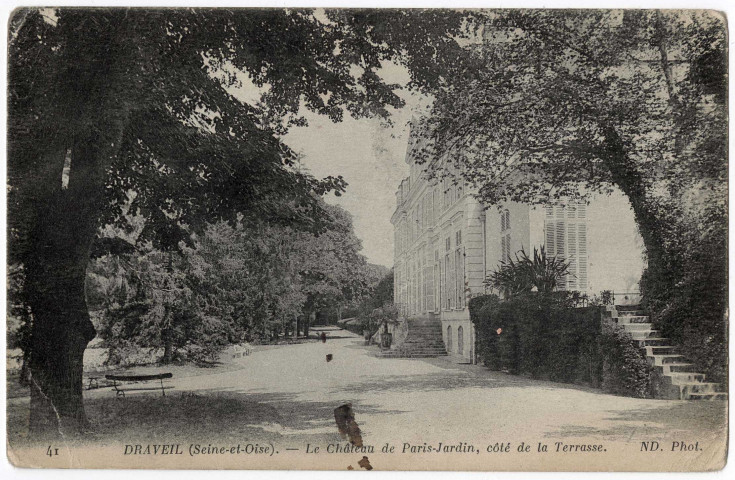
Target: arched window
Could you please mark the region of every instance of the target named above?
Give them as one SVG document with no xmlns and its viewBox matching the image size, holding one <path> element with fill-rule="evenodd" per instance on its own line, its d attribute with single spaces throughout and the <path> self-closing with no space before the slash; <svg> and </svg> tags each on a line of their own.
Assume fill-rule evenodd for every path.
<svg viewBox="0 0 735 480">
<path fill-rule="evenodd" d="M 464 341 L 463 334 L 463 327 L 459 326 L 457 330 L 457 352 L 459 355 L 463 355 L 463 345 Z"/>
<path fill-rule="evenodd" d="M 452 329 L 451 325 L 447 327 L 447 337 L 446 342 L 447 352 L 451 352 L 452 350 Z"/>
</svg>

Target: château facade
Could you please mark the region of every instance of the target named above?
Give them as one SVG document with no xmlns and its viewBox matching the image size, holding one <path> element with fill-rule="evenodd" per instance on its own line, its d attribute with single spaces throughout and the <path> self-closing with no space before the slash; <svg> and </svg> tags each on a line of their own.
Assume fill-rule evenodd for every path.
<svg viewBox="0 0 735 480">
<path fill-rule="evenodd" d="M 406 158 L 411 174 L 401 182 L 396 193 L 396 208 L 391 219 L 394 229 L 394 300 L 403 317 L 432 319 L 441 323 L 442 335 L 447 352 L 468 361 L 474 360 L 474 330 L 469 318 L 468 299 L 475 295 L 486 293 L 485 279 L 502 262 L 506 262 L 522 249 L 531 255 L 534 247 L 545 246 L 547 255 L 563 257 L 570 264 L 569 273 L 559 283 L 559 288 L 593 294 L 606 290 L 629 292 L 635 291 L 643 268 L 642 243 L 628 240 L 636 236 L 635 224 L 626 199 L 618 192 L 594 200 L 590 203 L 564 203 L 542 207 L 512 202 L 486 208 L 478 202 L 460 178 L 449 171 L 444 179 L 429 179 L 424 168 L 413 156 L 414 144 L 410 143 Z M 621 231 L 632 231 L 633 235 L 619 235 Z"/>
</svg>

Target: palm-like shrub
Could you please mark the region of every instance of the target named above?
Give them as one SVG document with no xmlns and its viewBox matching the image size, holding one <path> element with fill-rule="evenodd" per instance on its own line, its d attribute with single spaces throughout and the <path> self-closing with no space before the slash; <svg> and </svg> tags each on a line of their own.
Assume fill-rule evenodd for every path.
<svg viewBox="0 0 735 480">
<path fill-rule="evenodd" d="M 510 259 L 506 262 L 501 262 L 498 268 L 487 278 L 486 283 L 503 293 L 507 297 L 534 291 L 542 293 L 548 293 L 555 290 L 560 279 L 568 273 L 570 263 L 558 256 L 547 256 L 544 246 L 539 249 L 534 247 L 532 258 L 522 249 L 515 255 L 515 259 Z"/>
</svg>

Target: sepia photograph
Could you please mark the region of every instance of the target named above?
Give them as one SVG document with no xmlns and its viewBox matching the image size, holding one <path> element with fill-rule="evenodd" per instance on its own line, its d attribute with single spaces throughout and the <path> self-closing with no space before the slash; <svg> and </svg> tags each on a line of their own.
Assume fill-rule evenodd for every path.
<svg viewBox="0 0 735 480">
<path fill-rule="evenodd" d="M 434 8 L 290 8 L 274 7 L 19 7 L 6 13 L 6 354 L 5 383 L 7 461 L 18 469 L 112 469 L 535 472 L 709 472 L 724 469 L 728 454 L 728 33 L 726 12 L 704 9 Z"/>
</svg>

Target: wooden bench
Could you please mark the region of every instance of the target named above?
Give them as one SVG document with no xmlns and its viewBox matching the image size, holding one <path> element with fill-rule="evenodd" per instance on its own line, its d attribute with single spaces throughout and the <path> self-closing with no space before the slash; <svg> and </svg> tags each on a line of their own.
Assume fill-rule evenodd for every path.
<svg viewBox="0 0 735 480">
<path fill-rule="evenodd" d="M 172 373 L 161 373 L 163 374 L 145 375 L 105 375 L 105 378 L 113 381 L 113 388 L 116 392 L 116 396 L 125 396 L 125 391 L 161 390 L 164 397 L 165 395 L 165 390 L 175 388 L 173 387 L 164 385 L 163 380 L 172 378 Z M 142 382 L 146 384 L 156 380 L 160 380 L 160 386 L 151 387 L 147 386 L 137 386 L 136 383 Z M 134 384 L 127 384 L 124 382 L 134 382 Z"/>
<path fill-rule="evenodd" d="M 251 353 L 251 349 L 249 344 L 244 346 L 242 345 L 235 345 L 232 350 L 233 350 L 232 357 L 233 359 L 237 358 L 241 358 L 245 356 L 249 356 Z"/>
<path fill-rule="evenodd" d="M 99 388 L 99 385 L 98 381 L 99 377 L 97 376 L 89 376 L 88 379 L 87 390 L 95 389 Z"/>
</svg>

